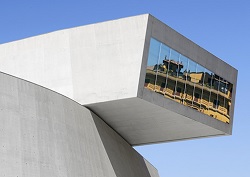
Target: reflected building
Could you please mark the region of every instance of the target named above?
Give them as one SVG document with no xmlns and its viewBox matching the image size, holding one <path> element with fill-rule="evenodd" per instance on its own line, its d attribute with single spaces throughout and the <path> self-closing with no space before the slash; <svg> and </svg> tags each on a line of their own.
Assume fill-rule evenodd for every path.
<svg viewBox="0 0 250 177">
<path fill-rule="evenodd" d="M 192 108 L 196 110 L 212 117 L 226 123 L 230 123 L 230 110 L 232 90 L 233 88 L 232 84 L 226 80 L 212 72 L 206 68 L 179 53 L 153 38 L 151 38 L 147 68 L 145 82 L 144 87 L 161 95 L 171 99 L 179 103 Z"/>
<path fill-rule="evenodd" d="M 141 145 L 226 135 L 232 134 L 237 76 L 237 70 L 228 64 L 183 36 L 150 14 L 136 16 L 57 31 L 0 45 L 0 106 L 0 140 L 1 144 L 0 153 L 0 170 L 1 176 L 50 177 L 60 176 L 75 177 L 159 177 L 157 169 L 141 156 L 133 147 Z"/>
</svg>

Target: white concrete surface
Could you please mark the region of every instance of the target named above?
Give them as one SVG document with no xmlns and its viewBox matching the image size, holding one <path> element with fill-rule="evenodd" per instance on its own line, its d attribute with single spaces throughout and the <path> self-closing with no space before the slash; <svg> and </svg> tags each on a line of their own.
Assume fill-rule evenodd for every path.
<svg viewBox="0 0 250 177">
<path fill-rule="evenodd" d="M 201 138 L 213 136 L 226 135 L 223 131 L 218 130 L 214 128 L 201 123 L 198 121 L 188 118 L 184 115 L 181 115 L 163 108 L 159 106 L 138 98 L 129 98 L 131 99 L 117 100 L 118 101 L 105 102 L 97 104 L 87 105 L 90 110 L 94 110 L 97 115 L 101 115 L 101 117 L 123 137 L 132 145 L 139 145 L 182 140 L 197 138 Z M 108 111 L 112 109 L 115 111 Z M 217 121 L 219 120 L 211 119 Z"/>
<path fill-rule="evenodd" d="M 232 130 L 237 77 L 237 70 L 213 55 L 150 15 L 146 14 L 137 16 L 58 31 L 0 45 L 0 71 L 22 78 L 21 79 L 0 73 L 0 176 L 11 177 L 104 177 L 158 177 L 158 171 L 130 146 L 135 145 L 173 141 L 231 134 Z M 151 37 L 155 38 L 224 78 L 234 85 L 230 117 L 230 124 L 226 124 L 201 113 L 172 101 L 144 88 L 149 45 Z"/>
<path fill-rule="evenodd" d="M 52 91 L 17 78 L 1 73 L 0 74 L 0 153 L 0 176 L 5 177 L 129 177 L 159 177 L 157 170 L 139 154 L 120 136 L 97 116 L 87 109 L 74 101 Z"/>
<path fill-rule="evenodd" d="M 87 104 L 133 97 L 137 96 L 138 85 L 140 73 L 142 58 L 148 15 L 138 16 L 89 25 L 54 32 L 0 45 L 0 71 L 25 79 L 56 91 L 77 101 L 82 104 Z"/>
<path fill-rule="evenodd" d="M 235 97 L 237 76 L 237 70 L 232 67 L 161 22 L 148 14 L 89 25 L 54 32 L 9 43 L 0 45 L 0 70 L 5 72 L 28 80 L 53 90 L 66 96 L 89 108 L 105 121 L 129 143 L 132 145 L 136 145 L 203 137 L 231 134 L 232 130 Z M 234 85 L 232 104 L 230 111 L 230 124 L 226 124 L 201 113 L 179 104 L 171 100 L 161 97 L 157 94 L 144 88 L 147 60 L 148 56 L 149 42 L 151 37 L 153 37 L 207 68 L 226 79 Z M 228 75 L 226 71 L 230 71 Z"/>
</svg>

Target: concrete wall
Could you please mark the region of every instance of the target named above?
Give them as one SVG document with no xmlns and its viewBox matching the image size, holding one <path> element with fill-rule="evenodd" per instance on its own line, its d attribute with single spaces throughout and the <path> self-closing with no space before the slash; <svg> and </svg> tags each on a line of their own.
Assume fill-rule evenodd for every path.
<svg viewBox="0 0 250 177">
<path fill-rule="evenodd" d="M 217 57 L 207 51 L 193 42 L 171 28 L 154 17 L 149 14 L 147 30 L 145 41 L 140 77 L 138 89 L 138 97 L 169 110 L 192 119 L 210 126 L 227 134 L 232 134 L 232 129 L 234 113 L 234 108 L 236 92 L 237 78 L 238 71 L 234 68 Z M 233 84 L 232 103 L 230 109 L 230 123 L 226 124 L 211 117 L 196 111 L 179 104 L 172 100 L 168 99 L 163 99 L 158 96 L 157 93 L 151 92 L 144 88 L 145 77 L 146 75 L 146 71 L 150 41 L 151 38 L 154 38 L 187 57 L 218 75 L 222 77 L 228 81 Z"/>
<path fill-rule="evenodd" d="M 145 38 L 148 14 L 139 16 L 132 17 L 89 25 L 54 32 L 0 45 L 0 71 L 28 80 L 56 91 L 73 99 L 82 104 L 86 104 L 114 100 L 132 97 L 136 97 L 137 93 L 141 64 L 143 49 Z"/>
<path fill-rule="evenodd" d="M 147 177 L 158 177 L 157 170 L 151 165 L 114 131 L 97 116 L 87 109 L 74 101 L 52 91 L 26 81 L 1 73 L 0 74 L 0 123 L 0 176 L 7 177 L 13 176 L 18 177 L 90 177 L 136 177 L 140 176 Z"/>
<path fill-rule="evenodd" d="M 232 118 L 229 125 L 173 101 L 160 96 L 155 93 L 144 88 L 146 69 L 150 39 L 152 37 L 160 41 L 207 68 L 226 79 L 234 85 L 234 90 L 230 116 L 233 117 L 233 111 L 236 87 L 237 71 L 232 67 L 192 42 L 166 25 L 148 14 L 89 25 L 55 32 L 5 44 L 0 45 L 0 70 L 5 72 L 28 80 L 58 92 L 84 105 L 100 117 L 126 140 L 130 145 L 136 145 L 185 139 L 232 134 Z M 227 71 L 231 71 L 229 75 Z"/>
</svg>

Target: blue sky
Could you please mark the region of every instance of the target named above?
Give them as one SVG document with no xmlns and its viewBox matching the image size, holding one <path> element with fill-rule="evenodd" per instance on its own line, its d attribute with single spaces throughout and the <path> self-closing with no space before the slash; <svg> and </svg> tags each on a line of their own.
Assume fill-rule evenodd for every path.
<svg viewBox="0 0 250 177">
<path fill-rule="evenodd" d="M 109 0 L 104 1 L 96 0 L 21 0 L 0 0 L 0 44 L 3 43 L 57 30 L 99 22 L 114 19 L 146 13 L 151 14 L 210 52 L 236 68 L 239 72 L 238 79 L 233 135 L 214 138 L 210 138 L 159 144 L 136 147 L 136 149 L 158 169 L 161 177 L 212 177 L 250 177 L 250 122 L 249 103 L 250 97 L 247 91 L 250 85 L 249 83 L 250 79 L 247 67 L 250 67 L 250 1 L 246 0 L 179 0 L 171 1 L 163 0 L 153 1 L 129 0 L 125 1 Z"/>
</svg>

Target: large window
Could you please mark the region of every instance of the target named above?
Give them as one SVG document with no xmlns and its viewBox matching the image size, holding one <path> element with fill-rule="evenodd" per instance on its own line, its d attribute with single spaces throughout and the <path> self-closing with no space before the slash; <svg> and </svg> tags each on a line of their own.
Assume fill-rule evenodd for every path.
<svg viewBox="0 0 250 177">
<path fill-rule="evenodd" d="M 182 104 L 190 107 L 226 123 L 230 123 L 230 116 L 229 111 L 231 103 L 231 98 L 233 85 L 221 77 L 212 72 L 199 64 L 186 57 L 162 43 L 152 38 L 151 37 L 145 83 L 144 86 L 148 89 L 160 94 L 164 97 L 171 99 Z"/>
</svg>

